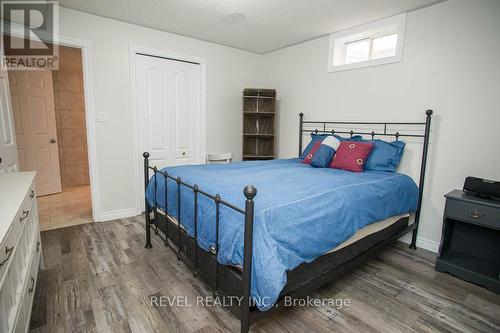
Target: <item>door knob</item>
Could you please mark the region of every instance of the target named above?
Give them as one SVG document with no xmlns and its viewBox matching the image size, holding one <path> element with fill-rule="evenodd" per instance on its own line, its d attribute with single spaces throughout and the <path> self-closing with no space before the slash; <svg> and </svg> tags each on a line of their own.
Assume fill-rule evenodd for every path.
<svg viewBox="0 0 500 333">
<path fill-rule="evenodd" d="M 50 143 L 55 143 L 56 141 L 53 137 L 51 140 L 50 138 Z"/>
</svg>

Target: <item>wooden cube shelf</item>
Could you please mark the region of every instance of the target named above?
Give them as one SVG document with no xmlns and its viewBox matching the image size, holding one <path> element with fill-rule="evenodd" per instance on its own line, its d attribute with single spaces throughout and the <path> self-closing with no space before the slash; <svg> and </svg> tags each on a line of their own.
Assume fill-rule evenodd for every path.
<svg viewBox="0 0 500 333">
<path fill-rule="evenodd" d="M 243 160 L 263 160 L 275 158 L 275 108 L 276 92 L 272 89 L 244 89 L 243 94 Z"/>
</svg>

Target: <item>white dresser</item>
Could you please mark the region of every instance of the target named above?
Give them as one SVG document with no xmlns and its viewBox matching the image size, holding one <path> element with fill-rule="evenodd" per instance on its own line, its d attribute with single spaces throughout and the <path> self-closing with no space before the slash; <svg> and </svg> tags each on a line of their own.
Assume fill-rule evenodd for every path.
<svg viewBox="0 0 500 333">
<path fill-rule="evenodd" d="M 41 260 L 41 248 L 37 206 L 34 185 L 35 172 L 17 172 L 19 173 L 0 174 L 0 332 L 26 332 L 29 328 L 30 319 L 38 270 L 43 264 Z"/>
</svg>

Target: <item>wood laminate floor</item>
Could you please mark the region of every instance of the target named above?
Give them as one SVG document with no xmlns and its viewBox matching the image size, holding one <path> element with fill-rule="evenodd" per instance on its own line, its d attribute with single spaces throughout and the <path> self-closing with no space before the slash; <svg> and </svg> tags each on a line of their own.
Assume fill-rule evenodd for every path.
<svg viewBox="0 0 500 333">
<path fill-rule="evenodd" d="M 239 321 L 220 306 L 196 306 L 194 301 L 198 295 L 211 295 L 211 291 L 205 288 L 182 263 L 178 263 L 175 254 L 157 237 L 153 237 L 153 250 L 144 249 L 144 225 L 141 217 L 108 222 L 87 224 L 42 232 L 45 269 L 39 275 L 31 322 L 31 332 L 239 332 Z M 321 306 L 292 308 L 276 313 L 252 326 L 252 332 L 430 332 L 435 331 L 500 332 L 500 296 L 479 287 L 434 270 L 435 255 L 425 250 L 412 251 L 404 244 L 398 243 L 381 251 L 378 256 L 312 295 L 317 299 L 349 299 L 351 305 L 340 308 L 326 304 Z M 177 305 L 151 306 L 151 298 L 161 296 L 183 296 Z M 182 306 L 186 301 L 191 307 Z"/>
</svg>

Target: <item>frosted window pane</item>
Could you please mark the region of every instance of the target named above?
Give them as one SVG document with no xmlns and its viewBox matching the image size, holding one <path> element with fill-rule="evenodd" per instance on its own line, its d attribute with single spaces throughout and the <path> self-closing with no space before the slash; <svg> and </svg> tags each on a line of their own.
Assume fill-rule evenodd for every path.
<svg viewBox="0 0 500 333">
<path fill-rule="evenodd" d="M 369 60 L 370 39 L 361 40 L 345 44 L 345 64 L 355 63 Z"/>
<path fill-rule="evenodd" d="M 390 35 L 373 39 L 372 52 L 372 59 L 377 59 L 395 56 L 397 44 L 398 37 L 397 33 L 392 35 Z"/>
</svg>

